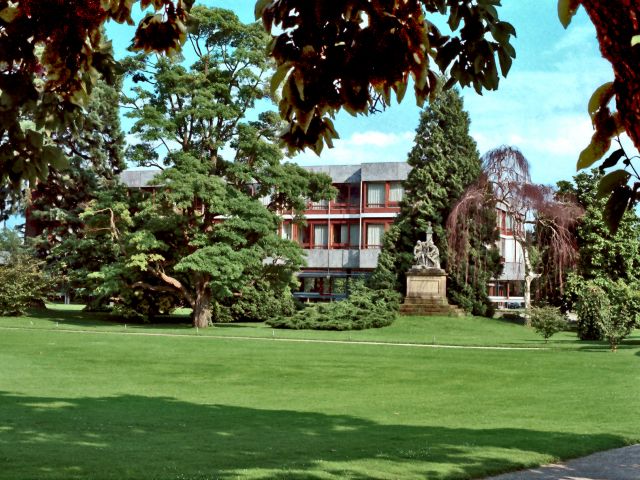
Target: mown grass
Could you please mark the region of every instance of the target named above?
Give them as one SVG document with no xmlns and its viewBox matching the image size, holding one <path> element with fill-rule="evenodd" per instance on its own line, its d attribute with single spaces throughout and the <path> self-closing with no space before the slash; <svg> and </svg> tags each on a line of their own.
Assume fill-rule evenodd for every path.
<svg viewBox="0 0 640 480">
<path fill-rule="evenodd" d="M 635 340 L 617 353 L 610 353 L 603 344 L 528 350 L 484 350 L 416 348 L 397 345 L 306 343 L 211 337 L 232 330 L 265 329 L 259 326 L 215 328 L 197 335 L 185 327 L 124 327 L 100 317 L 66 311 L 51 311 L 17 319 L 0 318 L 0 479 L 191 479 L 240 478 L 335 479 L 394 478 L 449 479 L 473 478 L 640 441 L 640 420 L 638 416 L 640 350 Z M 385 341 L 409 340 L 414 332 L 421 341 L 437 332 L 445 343 L 536 345 L 543 342 L 526 328 L 505 322 L 476 319 L 401 319 L 394 327 L 350 334 Z M 162 330 L 181 336 L 122 335 L 127 332 L 151 333 Z M 288 332 L 308 335 L 343 334 L 339 332 Z"/>
<path fill-rule="evenodd" d="M 389 342 L 394 343 L 412 343 L 436 345 L 485 346 L 540 348 L 596 349 L 607 348 L 606 342 L 582 342 L 577 339 L 575 332 L 568 331 L 555 334 L 547 344 L 534 330 L 508 320 L 473 317 L 454 318 L 450 317 L 400 317 L 389 327 L 359 331 L 321 331 L 274 329 L 262 323 L 243 323 L 217 324 L 212 328 L 196 330 L 190 327 L 187 311 L 182 311 L 155 324 L 128 323 L 106 314 L 85 313 L 81 311 L 82 305 L 50 305 L 46 311 L 35 311 L 27 317 L 0 317 L 0 326 L 40 329 L 82 330 L 136 333 L 147 333 L 198 336 L 276 338 L 287 339 Z M 636 331 L 622 343 L 622 348 L 634 348 L 640 346 L 640 329 Z"/>
</svg>

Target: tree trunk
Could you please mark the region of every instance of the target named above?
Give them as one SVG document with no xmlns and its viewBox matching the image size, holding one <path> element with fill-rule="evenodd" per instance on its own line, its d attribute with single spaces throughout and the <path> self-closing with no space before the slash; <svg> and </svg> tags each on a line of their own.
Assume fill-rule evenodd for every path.
<svg viewBox="0 0 640 480">
<path fill-rule="evenodd" d="M 194 303 L 192 315 L 193 327 L 202 328 L 207 328 L 211 323 L 211 318 L 212 316 L 210 300 L 208 295 L 200 295 L 200 292 L 196 298 Z"/>
<path fill-rule="evenodd" d="M 196 282 L 196 295 L 192 306 L 193 310 L 192 314 L 193 326 L 199 328 L 206 328 L 211 325 L 212 314 L 211 309 L 211 293 L 208 284 L 208 278 L 202 278 Z"/>
<path fill-rule="evenodd" d="M 531 306 L 531 285 L 532 281 L 536 278 L 534 275 L 528 274 L 525 276 L 525 280 L 524 301 L 525 308 L 528 312 Z M 527 320 L 527 324 L 529 323 Z"/>
</svg>

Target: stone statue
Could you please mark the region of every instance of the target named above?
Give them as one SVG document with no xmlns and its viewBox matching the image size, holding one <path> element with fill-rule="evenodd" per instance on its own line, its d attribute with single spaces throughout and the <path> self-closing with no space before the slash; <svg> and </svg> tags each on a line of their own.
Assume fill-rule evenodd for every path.
<svg viewBox="0 0 640 480">
<path fill-rule="evenodd" d="M 426 241 L 423 242 L 418 239 L 413 252 L 415 261 L 414 268 L 423 269 L 433 268 L 440 269 L 440 264 L 439 251 L 433 241 L 433 230 L 429 222 L 426 234 Z"/>
</svg>

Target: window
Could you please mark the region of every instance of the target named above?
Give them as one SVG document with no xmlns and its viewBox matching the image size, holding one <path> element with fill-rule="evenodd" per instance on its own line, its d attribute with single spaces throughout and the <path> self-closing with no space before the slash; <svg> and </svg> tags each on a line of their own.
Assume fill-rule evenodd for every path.
<svg viewBox="0 0 640 480">
<path fill-rule="evenodd" d="M 332 243 L 337 246 L 343 245 L 347 245 L 349 242 L 349 229 L 347 224 L 333 224 L 333 232 Z"/>
<path fill-rule="evenodd" d="M 326 224 L 317 224 L 313 226 L 314 239 L 313 246 L 315 248 L 327 248 L 328 244 L 328 228 Z"/>
<path fill-rule="evenodd" d="M 334 186 L 338 192 L 336 198 L 334 202 L 335 205 L 346 206 L 349 201 L 349 184 L 338 184 Z"/>
<path fill-rule="evenodd" d="M 401 182 L 391 182 L 389 190 L 389 203 L 399 203 L 403 199 L 404 193 L 404 189 Z"/>
<path fill-rule="evenodd" d="M 298 229 L 298 242 L 301 246 L 309 248 L 310 238 L 310 228 L 307 224 L 307 226 L 299 226 Z"/>
<path fill-rule="evenodd" d="M 359 248 L 359 223 L 346 222 L 344 223 L 333 223 L 331 226 L 331 242 L 332 248 Z"/>
<path fill-rule="evenodd" d="M 382 239 L 384 232 L 384 224 L 367 224 L 367 248 L 378 248 L 382 246 Z"/>
<path fill-rule="evenodd" d="M 381 183 L 370 183 L 367 187 L 367 207 L 385 207 L 385 184 Z"/>
<path fill-rule="evenodd" d="M 360 185 L 358 184 L 354 184 L 350 186 L 350 188 L 349 203 L 352 208 L 357 208 L 360 204 Z"/>
<path fill-rule="evenodd" d="M 293 239 L 292 223 L 283 223 L 282 226 L 282 232 L 281 234 L 282 238 L 289 240 Z"/>
<path fill-rule="evenodd" d="M 506 227 L 505 227 L 507 232 L 512 232 L 513 230 L 513 217 L 510 215 L 506 215 L 506 222 L 505 220 Z"/>
</svg>

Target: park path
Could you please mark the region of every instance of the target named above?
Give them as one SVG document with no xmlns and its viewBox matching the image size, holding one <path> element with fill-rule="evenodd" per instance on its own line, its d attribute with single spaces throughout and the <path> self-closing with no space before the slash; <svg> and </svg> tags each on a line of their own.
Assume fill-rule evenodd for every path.
<svg viewBox="0 0 640 480">
<path fill-rule="evenodd" d="M 488 478 L 484 480 L 640 480 L 640 444 L 601 452 L 584 457 L 561 463 L 545 465 L 537 468 L 504 474 Z"/>
<path fill-rule="evenodd" d="M 415 343 L 348 340 L 305 339 L 295 338 L 246 336 L 222 335 L 207 334 L 205 335 L 191 334 L 174 334 L 170 333 L 107 331 L 61 328 L 44 328 L 26 327 L 0 326 L 0 330 L 43 331 L 61 333 L 73 333 L 95 335 L 133 335 L 163 337 L 210 339 L 220 340 L 221 339 L 242 340 L 301 343 L 339 344 L 354 345 L 384 346 L 416 348 L 458 349 L 479 350 L 539 351 L 548 349 L 545 347 L 524 347 L 490 346 L 458 345 Z"/>
</svg>

